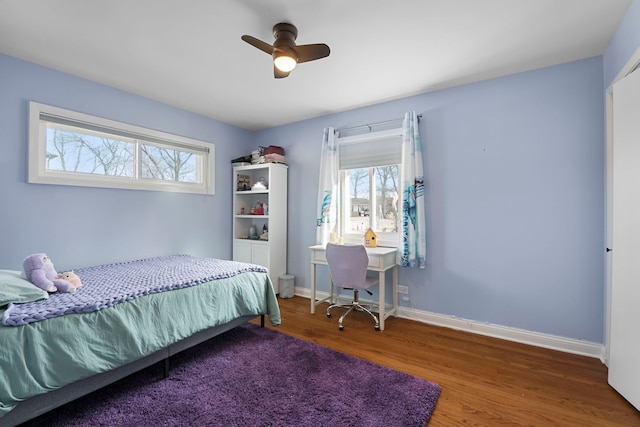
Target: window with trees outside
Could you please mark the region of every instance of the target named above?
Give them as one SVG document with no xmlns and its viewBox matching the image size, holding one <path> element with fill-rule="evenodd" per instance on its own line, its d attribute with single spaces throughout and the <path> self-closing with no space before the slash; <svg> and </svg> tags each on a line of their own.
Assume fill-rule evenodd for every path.
<svg viewBox="0 0 640 427">
<path fill-rule="evenodd" d="M 370 228 L 376 233 L 378 245 L 394 247 L 398 244 L 399 217 L 400 175 L 402 140 L 401 128 L 350 137 L 337 138 L 339 153 L 339 176 L 340 212 L 338 220 L 339 233 L 343 236 L 346 242 L 361 243 L 365 232 Z"/>
<path fill-rule="evenodd" d="M 208 194 L 214 194 L 214 145 L 200 141 L 42 104 L 30 101 L 29 124 L 29 182 L 36 183 L 133 189 Z"/>
</svg>

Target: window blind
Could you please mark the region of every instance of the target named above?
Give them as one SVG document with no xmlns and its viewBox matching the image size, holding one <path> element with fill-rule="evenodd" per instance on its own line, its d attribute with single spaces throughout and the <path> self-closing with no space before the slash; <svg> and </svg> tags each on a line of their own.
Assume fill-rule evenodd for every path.
<svg viewBox="0 0 640 427">
<path fill-rule="evenodd" d="M 337 138 L 339 165 L 340 170 L 366 168 L 380 166 L 401 164 L 402 138 L 402 130 L 399 128 L 389 130 L 342 138 Z"/>
</svg>

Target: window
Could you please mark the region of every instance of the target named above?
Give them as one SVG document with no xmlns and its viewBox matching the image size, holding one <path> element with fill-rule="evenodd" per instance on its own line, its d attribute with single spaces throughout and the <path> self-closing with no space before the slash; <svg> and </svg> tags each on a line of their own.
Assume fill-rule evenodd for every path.
<svg viewBox="0 0 640 427">
<path fill-rule="evenodd" d="M 338 225 L 339 232 L 347 242 L 361 242 L 365 232 L 370 228 L 377 234 L 378 245 L 395 247 L 398 243 L 400 182 L 399 182 L 401 162 L 402 138 L 402 129 L 389 130 L 348 137 L 338 138 L 337 142 L 339 153 L 339 197 L 341 198 Z"/>
<path fill-rule="evenodd" d="M 204 194 L 214 194 L 214 145 L 204 142 L 41 104 L 31 101 L 29 117 L 29 183 L 37 183 L 165 191 Z"/>
</svg>

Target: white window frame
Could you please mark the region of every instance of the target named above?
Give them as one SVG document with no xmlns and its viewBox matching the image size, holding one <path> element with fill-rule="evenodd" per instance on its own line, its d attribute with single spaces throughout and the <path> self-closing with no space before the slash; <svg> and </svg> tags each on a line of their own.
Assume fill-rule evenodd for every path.
<svg viewBox="0 0 640 427">
<path fill-rule="evenodd" d="M 61 108 L 30 101 L 29 106 L 29 168 L 28 183 L 110 188 L 173 192 L 214 195 L 215 191 L 215 145 L 210 143 L 107 119 Z M 97 128 L 101 132 L 114 135 L 115 139 L 133 141 L 136 145 L 142 144 L 200 154 L 197 164 L 199 182 L 190 182 L 168 181 L 143 178 L 136 164 L 134 177 L 110 176 L 77 172 L 47 170 L 47 121 L 71 125 L 77 128 L 86 129 L 87 133 L 95 132 Z"/>
<path fill-rule="evenodd" d="M 347 207 L 351 208 L 350 203 L 350 184 L 346 170 L 340 168 L 338 176 L 339 182 L 338 181 L 339 212 L 337 218 L 337 227 L 339 235 L 344 237 L 344 243 L 353 244 L 362 244 L 364 233 L 355 233 L 346 231 L 346 222 L 343 217 L 349 214 Z M 402 127 L 392 129 L 345 137 L 338 137 L 336 141 L 338 148 L 338 157 L 340 157 L 340 147 L 352 144 L 365 144 L 387 139 L 394 138 L 398 138 L 398 149 L 402 150 Z M 395 233 L 388 233 L 376 232 L 377 240 L 377 245 L 383 247 L 398 247 L 399 243 L 400 229 Z M 369 173 L 369 177 L 370 199 L 371 203 L 370 210 L 370 223 L 375 223 L 375 215 L 372 206 L 375 206 L 375 198 L 377 197 L 375 190 L 375 177 L 373 173 Z M 398 178 L 401 179 L 402 175 L 402 152 L 398 152 Z M 383 165 L 377 165 L 371 166 L 363 165 L 362 168 L 370 168 Z"/>
</svg>

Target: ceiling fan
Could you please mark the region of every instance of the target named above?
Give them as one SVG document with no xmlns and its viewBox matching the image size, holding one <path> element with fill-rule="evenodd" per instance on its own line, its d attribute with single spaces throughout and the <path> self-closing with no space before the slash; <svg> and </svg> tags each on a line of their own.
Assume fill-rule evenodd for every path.
<svg viewBox="0 0 640 427">
<path fill-rule="evenodd" d="M 242 40 L 267 53 L 272 55 L 274 64 L 274 78 L 283 78 L 287 77 L 297 64 L 311 61 L 323 58 L 329 56 L 330 50 L 326 44 L 310 44 L 297 46 L 295 43 L 297 36 L 297 29 L 294 25 L 287 23 L 278 23 L 273 28 L 273 34 L 275 38 L 273 45 L 269 44 L 249 35 L 242 35 Z"/>
</svg>

